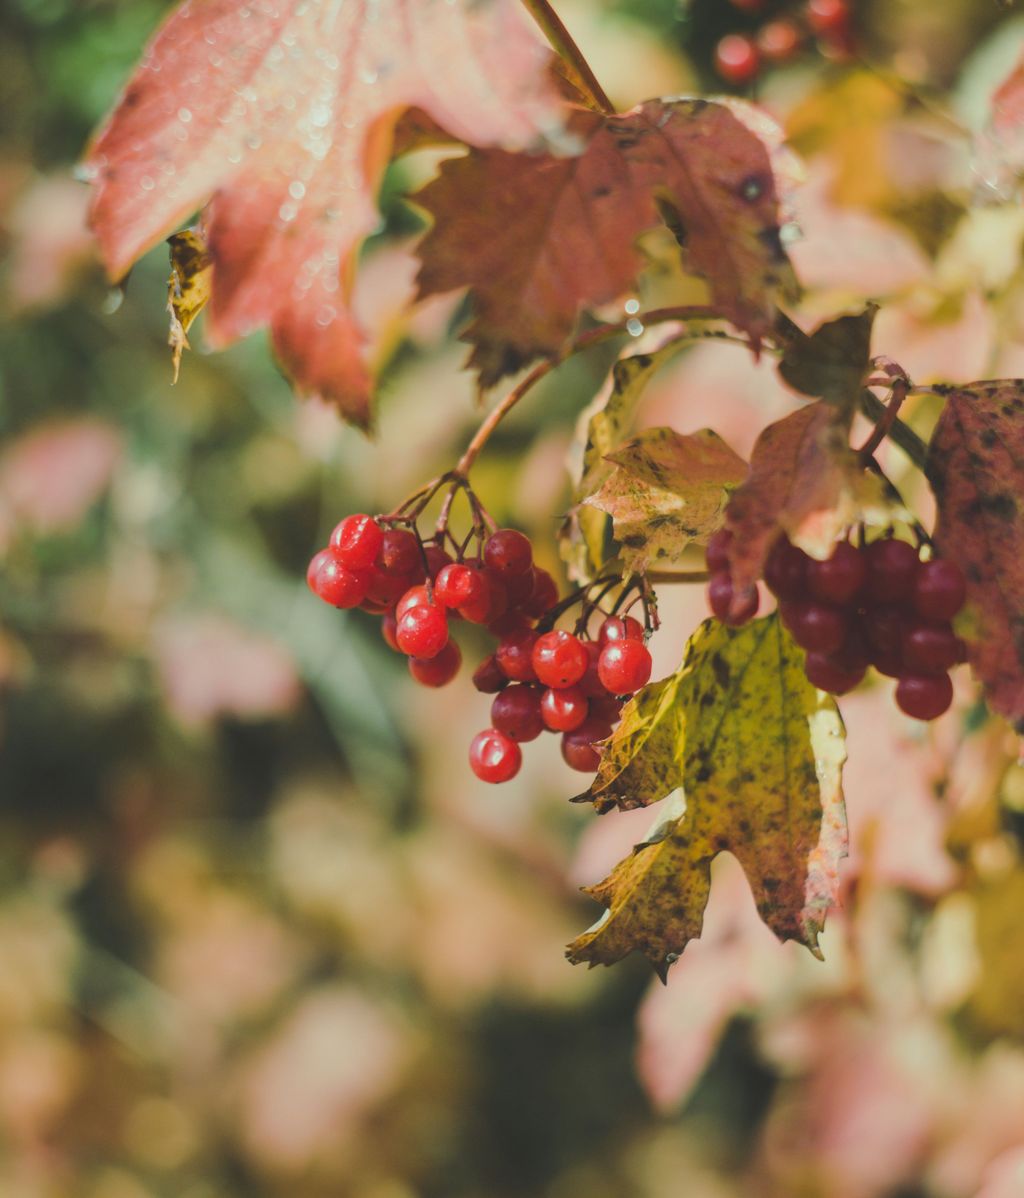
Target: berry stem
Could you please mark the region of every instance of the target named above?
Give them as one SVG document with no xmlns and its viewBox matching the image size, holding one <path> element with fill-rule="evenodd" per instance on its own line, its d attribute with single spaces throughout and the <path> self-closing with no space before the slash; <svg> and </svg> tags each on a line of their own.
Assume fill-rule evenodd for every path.
<svg viewBox="0 0 1024 1198">
<path fill-rule="evenodd" d="M 923 470 L 927 452 L 927 445 L 911 427 L 900 420 L 894 414 L 888 433 L 891 439 L 906 455 L 914 465 Z M 887 406 L 870 390 L 861 389 L 859 404 L 863 414 L 876 424 L 884 418 Z M 915 392 L 923 391 L 923 388 L 914 388 Z"/>
<path fill-rule="evenodd" d="M 566 66 L 571 81 L 596 110 L 607 115 L 614 115 L 616 111 L 597 79 L 590 65 L 548 0 L 522 0 L 523 5 L 533 18 L 556 53 Z"/>
<path fill-rule="evenodd" d="M 905 377 L 892 381 L 889 400 L 869 437 L 857 452 L 861 461 L 867 463 L 892 429 L 899 410 L 910 391 L 911 384 Z"/>
</svg>

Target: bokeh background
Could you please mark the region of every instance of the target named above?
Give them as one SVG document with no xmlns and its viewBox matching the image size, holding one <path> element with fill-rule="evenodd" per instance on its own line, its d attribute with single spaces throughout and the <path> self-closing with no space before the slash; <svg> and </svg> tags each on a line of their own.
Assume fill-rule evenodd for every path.
<svg viewBox="0 0 1024 1198">
<path fill-rule="evenodd" d="M 1014 742 L 961 681 L 957 709 L 928 730 L 901 718 L 880 684 L 844 700 L 852 852 L 820 962 L 762 928 L 738 866 L 720 859 L 704 932 L 660 987 L 640 960 L 589 973 L 567 965 L 562 946 L 598 914 L 577 888 L 597 879 L 645 833 L 652 813 L 597 817 L 565 802 L 580 786 L 551 745 L 531 745 L 521 776 L 498 789 L 474 781 L 464 754 L 488 707 L 464 679 L 439 693 L 414 690 L 370 617 L 327 611 L 304 591 L 304 564 L 343 513 L 384 510 L 452 460 L 480 418 L 456 333 L 464 311 L 457 296 L 406 313 L 420 216 L 401 196 L 432 169 L 428 155 L 397 164 L 381 199 L 386 219 L 364 254 L 358 298 L 382 375 L 379 437 L 371 444 L 315 403 L 296 403 L 258 336 L 218 356 L 190 353 L 173 388 L 166 339 L 166 252 L 155 249 L 117 292 L 103 280 L 84 223 L 86 191 L 71 169 L 166 7 L 155 0 L 6 0 L 0 20 L 0 1196 L 17 1198 L 997 1198 L 1024 1195 L 1024 778 Z M 1024 212 L 1017 203 L 1015 130 L 987 128 L 992 92 L 1020 55 L 1024 18 L 996 0 L 883 0 L 857 6 L 853 54 L 807 52 L 761 76 L 753 91 L 785 124 L 806 165 L 793 255 L 808 291 L 798 315 L 807 322 L 879 297 L 878 345 L 922 381 L 1022 374 Z M 558 6 L 614 99 L 624 107 L 652 95 L 723 89 L 710 64 L 716 39 L 764 20 L 721 0 L 566 0 Z M 496 516 L 528 530 L 550 569 L 567 488 L 563 464 L 577 413 L 600 387 L 614 347 L 562 368 L 507 424 L 477 467 L 480 492 Z M 715 428 L 746 453 L 758 428 L 793 405 L 770 371 L 731 346 L 703 345 L 685 353 L 653 383 L 643 422 Z M 671 670 L 704 606 L 700 594 L 664 594 L 655 668 Z M 656 300 L 670 284 L 655 253 L 642 298 Z M 926 513 L 927 500 L 896 454 L 888 466 Z M 925 434 L 936 412 L 920 400 L 909 418 Z"/>
</svg>

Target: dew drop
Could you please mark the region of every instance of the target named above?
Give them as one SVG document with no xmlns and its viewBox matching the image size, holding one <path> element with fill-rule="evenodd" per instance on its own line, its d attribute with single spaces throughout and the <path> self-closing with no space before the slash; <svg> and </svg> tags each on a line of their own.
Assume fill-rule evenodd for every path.
<svg viewBox="0 0 1024 1198">
<path fill-rule="evenodd" d="M 337 314 L 335 307 L 328 305 L 324 305 L 317 311 L 316 318 L 316 323 L 319 327 L 326 328 L 335 320 Z"/>
<path fill-rule="evenodd" d="M 360 71 L 360 79 L 364 84 L 371 85 L 377 82 L 378 77 L 378 73 L 375 69 L 367 68 Z"/>
<path fill-rule="evenodd" d="M 114 287 L 108 291 L 103 301 L 101 309 L 104 315 L 111 315 L 117 312 L 123 303 L 124 297 L 124 289 L 121 287 Z"/>
<path fill-rule="evenodd" d="M 298 212 L 298 206 L 292 202 L 288 201 L 281 205 L 278 212 L 280 220 L 287 223 L 295 219 Z"/>
<path fill-rule="evenodd" d="M 155 181 L 150 175 L 143 175 L 140 180 L 140 186 L 143 191 L 152 191 L 155 187 Z"/>
<path fill-rule="evenodd" d="M 188 108 L 183 107 L 179 109 L 177 114 L 179 121 L 186 124 L 190 122 L 192 118 L 192 114 Z"/>
<path fill-rule="evenodd" d="M 288 192 L 291 197 L 296 200 L 300 200 L 305 196 L 306 188 L 302 182 L 296 180 L 291 182 L 288 188 Z"/>
<path fill-rule="evenodd" d="M 632 316 L 626 323 L 626 330 L 629 335 L 633 337 L 638 337 L 642 335 L 644 331 L 644 324 L 638 319 Z"/>
<path fill-rule="evenodd" d="M 640 304 L 638 300 L 633 297 L 625 302 L 624 307 L 624 311 L 629 315 L 634 315 L 640 310 Z"/>
</svg>

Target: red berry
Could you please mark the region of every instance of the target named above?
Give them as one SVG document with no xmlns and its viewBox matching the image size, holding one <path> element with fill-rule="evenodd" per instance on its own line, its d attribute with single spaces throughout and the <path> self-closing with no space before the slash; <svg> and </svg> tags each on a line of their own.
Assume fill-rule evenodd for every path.
<svg viewBox="0 0 1024 1198">
<path fill-rule="evenodd" d="M 835 695 L 842 695 L 855 688 L 864 678 L 865 668 L 851 669 L 846 668 L 833 657 L 822 653 L 811 652 L 807 654 L 805 661 L 805 673 L 808 679 L 815 687 Z"/>
<path fill-rule="evenodd" d="M 538 637 L 533 649 L 532 662 L 536 677 L 546 686 L 559 689 L 573 685 L 581 680 L 586 672 L 589 662 L 588 650 L 578 638 L 562 630 L 554 630 Z"/>
<path fill-rule="evenodd" d="M 958 639 L 948 624 L 913 623 L 905 629 L 902 641 L 902 659 L 908 671 L 918 674 L 936 674 L 945 673 L 958 662 L 960 654 Z"/>
<path fill-rule="evenodd" d="M 397 629 L 397 619 L 394 610 L 386 610 L 383 614 L 381 624 L 381 633 L 383 638 L 390 648 L 400 652 L 396 637 Z"/>
<path fill-rule="evenodd" d="M 765 582 L 771 592 L 780 600 L 801 600 L 807 598 L 807 572 L 811 560 L 805 552 L 792 544 L 786 537 L 782 535 L 774 544 L 766 561 L 764 573 Z"/>
<path fill-rule="evenodd" d="M 508 685 L 508 679 L 498 664 L 496 657 L 492 654 L 485 658 L 476 669 L 472 677 L 474 687 L 481 693 L 490 694 L 496 693 Z"/>
<path fill-rule="evenodd" d="M 483 781 L 490 783 L 500 783 L 510 780 L 518 773 L 522 763 L 522 755 L 518 744 L 499 731 L 490 728 L 474 736 L 469 749 L 469 762 L 474 774 Z"/>
<path fill-rule="evenodd" d="M 910 597 L 919 565 L 917 550 L 907 542 L 887 538 L 870 543 L 863 552 L 867 573 L 864 591 L 869 599 L 882 603 L 901 603 Z"/>
<path fill-rule="evenodd" d="M 650 653 L 641 641 L 630 639 L 608 643 L 600 654 L 598 671 L 601 682 L 613 694 L 631 694 L 643 687 L 650 680 L 652 661 Z"/>
<path fill-rule="evenodd" d="M 535 680 L 536 676 L 532 659 L 535 645 L 537 641 L 537 635 L 533 630 L 528 629 L 515 632 L 501 640 L 495 653 L 497 664 L 507 678 L 515 681 L 526 682 Z"/>
<path fill-rule="evenodd" d="M 590 715 L 595 719 L 611 725 L 617 723 L 621 716 L 623 701 L 610 694 L 605 693 L 590 700 Z"/>
<path fill-rule="evenodd" d="M 319 598 L 338 608 L 350 608 L 358 606 L 366 597 L 372 576 L 369 571 L 351 569 L 339 560 L 332 549 L 324 549 L 314 556 L 307 570 L 307 582 L 310 588 Z"/>
<path fill-rule="evenodd" d="M 901 654 L 897 651 L 873 650 L 871 656 L 870 663 L 877 672 L 891 678 L 900 678 L 904 672 L 904 666 Z"/>
<path fill-rule="evenodd" d="M 380 527 L 371 516 L 363 514 L 355 514 L 347 517 L 336 526 L 330 537 L 330 544 L 339 559 L 350 568 L 363 570 L 368 569 L 374 565 L 383 540 L 383 533 Z"/>
<path fill-rule="evenodd" d="M 425 584 L 419 584 L 408 589 L 399 600 L 395 608 L 396 620 L 400 621 L 403 615 L 412 607 L 431 604 L 432 600 Z"/>
<path fill-rule="evenodd" d="M 629 639 L 642 640 L 644 632 L 643 625 L 633 617 L 628 616 L 622 617 L 610 616 L 602 623 L 599 634 L 599 641 L 601 645 L 614 641 Z"/>
<path fill-rule="evenodd" d="M 536 687 L 520 684 L 510 686 L 496 695 L 491 706 L 492 726 L 516 742 L 523 742 L 535 740 L 544 729 L 540 705 L 541 693 Z"/>
<path fill-rule="evenodd" d="M 490 623 L 500 618 L 507 612 L 509 605 L 507 589 L 501 579 L 492 572 L 485 569 L 481 573 L 481 577 L 485 584 L 488 598 L 488 611 L 486 623 Z"/>
<path fill-rule="evenodd" d="M 532 571 L 533 577 L 533 588 L 530 596 L 523 606 L 524 614 L 536 619 L 543 617 L 558 601 L 558 589 L 554 579 L 548 571 L 535 566 Z"/>
<path fill-rule="evenodd" d="M 828 654 L 836 652 L 844 643 L 848 630 L 847 616 L 839 609 L 822 604 L 810 602 L 799 602 L 785 605 L 781 614 L 796 643 L 806 650 Z"/>
<path fill-rule="evenodd" d="M 451 564 L 453 560 L 451 556 L 441 545 L 431 544 L 424 548 L 424 556 L 426 560 L 426 572 L 428 577 L 433 580 L 445 566 Z"/>
<path fill-rule="evenodd" d="M 902 711 L 913 718 L 921 720 L 932 720 L 944 713 L 952 703 L 953 689 L 949 675 L 914 675 L 904 675 L 899 681 L 896 688 L 896 702 Z"/>
<path fill-rule="evenodd" d="M 870 663 L 870 650 L 861 620 L 857 619 L 850 621 L 846 637 L 841 647 L 830 655 L 835 664 L 850 673 L 864 672 Z"/>
<path fill-rule="evenodd" d="M 733 537 L 733 533 L 728 528 L 721 528 L 711 535 L 708 541 L 705 552 L 705 560 L 708 571 L 712 573 L 720 573 L 729 570 L 729 552 Z"/>
<path fill-rule="evenodd" d="M 500 529 L 490 536 L 485 544 L 483 553 L 485 565 L 500 575 L 512 575 L 529 573 L 532 566 L 532 548 L 529 539 L 519 531 L 507 528 Z"/>
<path fill-rule="evenodd" d="M 505 614 L 487 624 L 487 630 L 500 639 L 504 639 L 515 634 L 532 630 L 532 623 L 518 612 L 506 612 Z"/>
<path fill-rule="evenodd" d="M 387 575 L 376 566 L 371 573 L 367 596 L 367 601 L 377 605 L 390 606 L 398 602 L 409 589 L 422 581 L 422 574 L 414 573 L 406 575 Z"/>
<path fill-rule="evenodd" d="M 509 610 L 518 610 L 528 603 L 532 596 L 534 585 L 534 573 L 532 569 L 520 574 L 509 573 L 511 574 L 498 575 L 507 595 L 507 599 Z"/>
<path fill-rule="evenodd" d="M 714 61 L 719 75 L 728 82 L 735 84 L 743 84 L 752 80 L 759 72 L 760 58 L 757 48 L 750 38 L 741 34 L 728 34 L 720 40 L 715 48 Z"/>
<path fill-rule="evenodd" d="M 578 684 L 583 693 L 589 698 L 603 697 L 609 694 L 600 679 L 598 672 L 598 664 L 603 646 L 598 642 L 588 641 L 583 643 L 588 655 L 588 664 L 586 672 Z"/>
<path fill-rule="evenodd" d="M 387 575 L 405 575 L 417 572 L 423 573 L 423 560 L 418 539 L 410 530 L 389 528 L 383 533 L 381 545 L 377 561 L 377 567 Z"/>
<path fill-rule="evenodd" d="M 479 566 L 473 565 L 467 567 L 476 575 L 480 583 L 480 591 L 477 596 L 462 604 L 458 610 L 465 619 L 473 623 L 486 624 L 491 617 L 492 601 L 492 585 L 490 577 Z"/>
<path fill-rule="evenodd" d="M 806 11 L 808 24 L 813 31 L 818 34 L 836 33 L 846 29 L 850 15 L 847 0 L 809 0 Z"/>
<path fill-rule="evenodd" d="M 780 19 L 768 23 L 761 28 L 757 35 L 757 46 L 763 58 L 770 62 L 779 63 L 789 60 L 798 50 L 802 41 L 800 30 L 793 22 L 785 19 Z"/>
<path fill-rule="evenodd" d="M 460 608 L 465 604 L 471 604 L 485 593 L 486 585 L 480 572 L 460 563 L 450 563 L 442 566 L 434 579 L 434 594 L 437 602 L 449 608 Z"/>
<path fill-rule="evenodd" d="M 601 752 L 593 744 L 573 739 L 574 733 L 565 733 L 561 741 L 561 751 L 563 759 L 570 768 L 585 773 L 595 773 L 600 766 Z"/>
<path fill-rule="evenodd" d="M 461 665 L 461 653 L 456 642 L 451 640 L 434 656 L 426 659 L 411 656 L 408 663 L 411 676 L 422 685 L 435 688 L 444 686 L 456 676 Z"/>
<path fill-rule="evenodd" d="M 443 608 L 434 605 L 425 604 L 409 608 L 397 621 L 396 641 L 401 651 L 409 656 L 426 659 L 434 657 L 447 645 L 449 634 L 448 622 Z"/>
<path fill-rule="evenodd" d="M 575 730 L 586 720 L 591 704 L 578 685 L 560 689 L 549 688 L 544 691 L 540 701 L 540 712 L 545 726 L 552 731 L 566 732 Z"/>
<path fill-rule="evenodd" d="M 811 560 L 807 567 L 807 582 L 810 593 L 815 599 L 842 607 L 851 603 L 861 590 L 866 580 L 867 570 L 863 555 L 856 547 L 845 540 L 836 545 L 831 556 L 825 561 Z"/>
<path fill-rule="evenodd" d="M 894 655 L 899 653 L 907 618 L 902 609 L 892 605 L 880 605 L 866 608 L 861 623 L 868 646 L 872 654 Z"/>
<path fill-rule="evenodd" d="M 939 621 L 950 621 L 961 609 L 966 599 L 966 583 L 963 573 L 955 563 L 944 559 L 933 559 L 918 566 L 913 583 L 913 605 L 917 613 L 926 620 Z"/>
<path fill-rule="evenodd" d="M 756 587 L 749 587 L 737 597 L 729 574 L 721 573 L 713 575 L 709 583 L 707 592 L 709 607 L 717 619 L 730 626 L 740 626 L 752 618 L 759 606 L 759 595 Z"/>
</svg>

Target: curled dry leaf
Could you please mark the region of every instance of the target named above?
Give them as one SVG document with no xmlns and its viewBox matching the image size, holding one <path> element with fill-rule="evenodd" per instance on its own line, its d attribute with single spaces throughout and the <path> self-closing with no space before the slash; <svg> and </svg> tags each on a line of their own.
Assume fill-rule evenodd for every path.
<svg viewBox="0 0 1024 1198">
<path fill-rule="evenodd" d="M 961 630 L 967 644 L 971 667 L 983 686 L 989 704 L 1024 733 L 1024 493 L 1024 380 L 985 381 L 950 390 L 930 444 L 926 472 L 937 500 L 937 519 L 934 537 L 939 554 L 959 564 L 967 581 L 968 611 Z"/>
<path fill-rule="evenodd" d="M 453 136 L 471 143 L 523 146 L 554 126 L 561 106 L 547 68 L 550 57 L 512 0 L 352 0 L 344 5 L 318 0 L 187 0 L 165 21 L 89 152 L 86 167 L 95 183 L 90 218 L 111 276 L 121 278 L 138 257 L 209 200 L 204 220 L 213 262 L 213 291 L 209 312 L 209 339 L 219 346 L 268 324 L 278 356 L 300 391 L 328 398 L 353 422 L 368 425 L 370 380 L 360 352 L 361 337 L 347 303 L 357 245 L 377 224 L 374 195 L 390 151 L 392 128 L 404 109 L 415 107 Z"/>
<path fill-rule="evenodd" d="M 612 517 L 614 537 L 619 544 L 619 556 L 627 570 L 640 572 L 653 565 L 673 564 L 692 542 L 703 542 L 721 525 L 724 506 L 731 490 L 747 476 L 747 465 L 713 430 L 707 429 L 685 436 L 669 428 L 654 428 L 643 432 L 605 458 L 615 467 L 600 489 L 586 501 Z"/>
<path fill-rule="evenodd" d="M 469 286 L 476 314 L 464 337 L 475 346 L 470 360 L 485 388 L 539 356 L 556 354 L 569 338 L 581 309 L 614 300 L 630 288 L 642 264 L 635 243 L 640 234 L 660 224 L 663 210 L 671 210 L 673 226 L 685 231 L 685 258 L 690 269 L 706 278 L 715 309 L 757 341 L 771 329 L 778 299 L 794 295 L 796 283 L 781 242 L 779 183 L 772 163 L 779 131 L 766 117 L 757 122 L 757 133 L 726 104 L 697 99 L 647 102 L 624 115 L 608 117 L 579 111 L 568 126 L 583 148 L 579 156 L 517 155 L 495 150 L 476 151 L 443 164 L 439 176 L 415 197 L 436 222 L 422 243 L 421 296 Z"/>
<path fill-rule="evenodd" d="M 173 381 L 177 383 L 183 349 L 190 348 L 187 334 L 193 322 L 209 301 L 211 288 L 213 265 L 201 227 L 193 226 L 169 237 L 171 272 L 168 282 L 168 309 L 170 320 L 168 343 L 172 351 Z"/>
<path fill-rule="evenodd" d="M 847 833 L 841 779 L 845 753 L 843 725 L 834 701 L 807 682 L 802 655 L 774 615 L 734 630 L 708 619 L 695 631 L 678 674 L 643 690 L 625 709 L 622 724 L 609 742 L 589 797 L 599 809 L 647 805 L 682 787 L 685 809 L 668 813 L 651 837 L 587 893 L 608 907 L 605 917 L 570 945 L 567 954 L 573 963 L 611 964 L 633 951 L 643 952 L 661 974 L 700 931 L 710 886 L 710 863 L 719 852 L 730 851 L 745 869 L 761 918 L 780 939 L 797 939 L 815 952 L 827 909 L 837 901 L 839 861 L 846 855 Z"/>
</svg>

